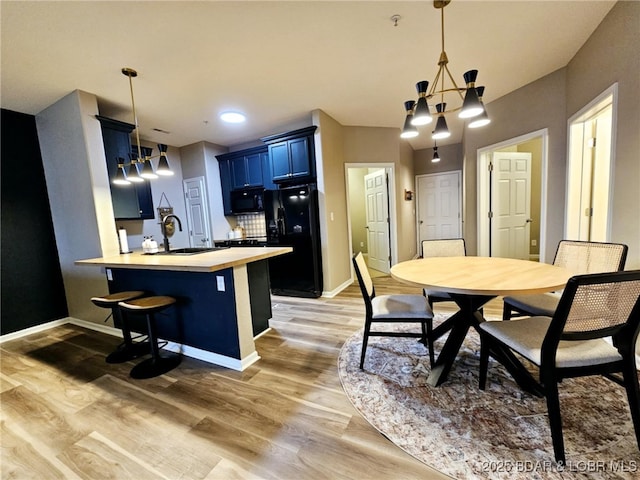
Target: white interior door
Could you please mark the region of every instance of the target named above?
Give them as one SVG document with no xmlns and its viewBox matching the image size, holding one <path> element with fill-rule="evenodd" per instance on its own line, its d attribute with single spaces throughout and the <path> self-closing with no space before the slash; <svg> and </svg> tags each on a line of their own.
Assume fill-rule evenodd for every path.
<svg viewBox="0 0 640 480">
<path fill-rule="evenodd" d="M 491 202 L 491 256 L 521 259 L 529 260 L 529 251 L 531 212 L 531 154 L 515 152 L 495 152 L 492 159 Z"/>
<path fill-rule="evenodd" d="M 570 122 L 570 127 L 567 204 L 565 228 L 565 238 L 589 241 L 608 241 L 610 228 L 610 215 L 611 205 L 610 200 L 611 178 L 612 138 L 614 127 L 613 119 L 614 103 L 614 96 L 612 92 L 592 107 L 587 107 L 586 112 Z"/>
<path fill-rule="evenodd" d="M 196 177 L 183 180 L 183 188 L 185 195 L 185 200 L 189 233 L 189 242 L 191 247 L 212 247 L 211 231 L 209 225 L 208 205 L 205 186 L 204 177 Z"/>
<path fill-rule="evenodd" d="M 459 171 L 435 174 L 421 175 L 416 178 L 417 204 L 417 218 L 418 246 L 422 245 L 422 240 L 457 238 L 461 237 L 462 226 L 461 221 L 461 190 L 460 181 L 461 175 Z"/>
<path fill-rule="evenodd" d="M 365 188 L 365 205 L 366 223 L 368 242 L 368 266 L 374 269 L 388 274 L 390 269 L 389 226 L 389 202 L 388 195 L 387 176 L 385 170 L 381 169 L 373 173 L 368 174 L 364 176 Z"/>
</svg>

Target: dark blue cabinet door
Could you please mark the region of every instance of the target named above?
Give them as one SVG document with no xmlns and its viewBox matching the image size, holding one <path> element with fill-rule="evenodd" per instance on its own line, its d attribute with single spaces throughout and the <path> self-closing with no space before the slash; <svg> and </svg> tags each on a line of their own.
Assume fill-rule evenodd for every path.
<svg viewBox="0 0 640 480">
<path fill-rule="evenodd" d="M 148 181 L 138 184 L 122 186 L 113 184 L 112 181 L 116 174 L 118 167 L 118 157 L 123 158 L 127 164 L 131 150 L 130 134 L 134 127 L 133 125 L 104 117 L 96 116 L 100 120 L 109 178 L 115 220 L 134 219 L 154 219 L 154 210 L 151 189 Z"/>
<path fill-rule="evenodd" d="M 262 166 L 260 154 L 256 153 L 257 154 L 244 155 L 230 160 L 231 173 L 232 177 L 232 188 L 239 189 L 253 187 L 259 187 L 263 185 L 262 174 Z"/>
<path fill-rule="evenodd" d="M 309 145 L 308 137 L 304 137 L 297 139 L 289 140 L 290 168 L 291 177 L 295 178 L 302 177 L 307 177 L 311 176 L 311 167 Z"/>
<path fill-rule="evenodd" d="M 271 164 L 272 182 L 280 185 L 287 183 L 314 180 L 316 175 L 315 165 L 314 134 L 317 127 L 313 126 L 285 133 L 262 138 L 263 142 L 267 143 L 269 150 L 269 160 Z"/>
<path fill-rule="evenodd" d="M 232 182 L 232 188 L 237 189 L 243 188 L 247 186 L 247 170 L 246 163 L 244 157 L 239 157 L 229 161 L 231 170 Z"/>
<path fill-rule="evenodd" d="M 224 215 L 232 215 L 231 207 L 231 203 L 230 194 L 232 187 L 230 164 L 230 160 L 219 160 L 219 168 L 220 172 L 221 188 L 223 203 Z"/>
<path fill-rule="evenodd" d="M 263 185 L 262 162 L 260 153 L 253 153 L 255 154 L 248 155 L 244 157 L 246 169 L 246 181 L 248 187 L 259 187 Z"/>
<path fill-rule="evenodd" d="M 273 181 L 271 163 L 269 152 L 265 151 L 260 154 L 262 165 L 263 185 L 266 190 L 276 190 L 278 187 Z"/>
<path fill-rule="evenodd" d="M 288 179 L 290 171 L 288 142 L 282 142 L 269 145 L 269 153 L 272 169 L 272 178 L 274 182 Z"/>
</svg>

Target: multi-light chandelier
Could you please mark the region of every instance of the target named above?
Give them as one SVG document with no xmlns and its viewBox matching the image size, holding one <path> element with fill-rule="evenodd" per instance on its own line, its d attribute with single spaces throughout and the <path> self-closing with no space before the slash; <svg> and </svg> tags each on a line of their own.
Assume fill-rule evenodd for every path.
<svg viewBox="0 0 640 480">
<path fill-rule="evenodd" d="M 118 168 L 113 183 L 117 185 L 126 185 L 143 182 L 147 179 L 155 179 L 159 176 L 170 176 L 174 174 L 169 165 L 167 157 L 167 145 L 162 144 L 158 144 L 159 155 L 151 157 L 152 149 L 147 147 L 141 147 L 140 143 L 138 122 L 133 91 L 132 78 L 137 77 L 137 71 L 131 68 L 125 67 L 121 70 L 123 75 L 127 76 L 129 80 L 133 117 L 136 135 L 137 151 L 129 153 L 130 159 L 129 163 L 125 163 L 125 159 L 121 157 L 118 158 Z M 158 167 L 154 171 L 151 159 L 159 157 Z"/>
<path fill-rule="evenodd" d="M 478 70 L 470 70 L 463 74 L 466 88 L 458 87 L 448 67 L 448 59 L 444 46 L 444 9 L 452 0 L 433 0 L 434 8 L 441 10 L 441 52 L 438 64 L 439 68 L 429 90 L 429 81 L 421 81 L 416 84 L 418 95 L 418 102 L 411 100 L 404 103 L 407 114 L 401 136 L 403 138 L 412 138 L 420 134 L 415 126 L 428 125 L 433 119 L 429 105 L 434 103 L 437 116 L 436 125 L 431 135 L 434 140 L 449 138 L 450 134 L 446 121 L 445 114 L 458 111 L 458 117 L 465 120 L 469 119 L 468 128 L 477 128 L 490 123 L 482 99 L 484 91 L 484 86 L 475 87 Z M 462 105 L 447 109 L 445 95 L 453 94 L 462 101 Z M 449 89 L 445 87 L 445 79 L 447 75 L 452 85 Z"/>
</svg>

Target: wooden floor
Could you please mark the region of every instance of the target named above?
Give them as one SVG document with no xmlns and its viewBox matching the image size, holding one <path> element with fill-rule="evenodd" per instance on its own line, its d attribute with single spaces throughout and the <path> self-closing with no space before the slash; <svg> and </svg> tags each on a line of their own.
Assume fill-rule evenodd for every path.
<svg viewBox="0 0 640 480">
<path fill-rule="evenodd" d="M 261 360 L 241 373 L 187 358 L 176 370 L 153 380 L 133 380 L 127 375 L 134 364 L 107 365 L 103 358 L 118 344 L 117 338 L 69 324 L 8 342 L 1 345 L 1 478 L 76 479 L 139 479 L 156 478 L 179 479 L 414 479 L 448 478 L 404 453 L 373 428 L 356 412 L 343 392 L 337 373 L 337 353 L 347 337 L 362 327 L 364 310 L 358 287 L 353 285 L 334 299 L 301 299 L 273 296 L 272 330 L 256 341 Z M 420 291 L 402 286 L 388 277 L 375 278 L 377 294 Z"/>
</svg>

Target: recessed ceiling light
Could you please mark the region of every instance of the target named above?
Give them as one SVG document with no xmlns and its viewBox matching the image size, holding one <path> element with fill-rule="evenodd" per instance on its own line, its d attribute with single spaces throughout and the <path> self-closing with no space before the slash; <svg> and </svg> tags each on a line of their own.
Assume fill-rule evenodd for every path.
<svg viewBox="0 0 640 480">
<path fill-rule="evenodd" d="M 244 114 L 238 112 L 228 111 L 229 112 L 224 112 L 220 114 L 220 119 L 225 122 L 230 123 L 240 123 L 245 122 L 246 118 Z"/>
</svg>

